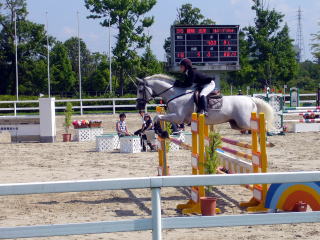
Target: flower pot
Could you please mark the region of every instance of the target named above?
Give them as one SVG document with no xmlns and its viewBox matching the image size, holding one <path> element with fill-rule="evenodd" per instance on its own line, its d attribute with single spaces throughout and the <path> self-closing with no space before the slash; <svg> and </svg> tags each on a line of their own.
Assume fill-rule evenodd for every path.
<svg viewBox="0 0 320 240">
<path fill-rule="evenodd" d="M 211 216 L 216 215 L 216 202 L 217 198 L 213 197 L 202 197 L 200 198 L 201 208 L 201 212 L 203 216 Z"/>
<path fill-rule="evenodd" d="M 71 140 L 71 134 L 62 134 L 63 138 L 63 142 L 70 142 Z"/>
</svg>

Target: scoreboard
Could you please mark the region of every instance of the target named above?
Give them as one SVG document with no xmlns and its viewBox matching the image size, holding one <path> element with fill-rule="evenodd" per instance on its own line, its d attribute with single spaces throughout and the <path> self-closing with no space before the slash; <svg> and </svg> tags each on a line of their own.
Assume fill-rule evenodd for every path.
<svg viewBox="0 0 320 240">
<path fill-rule="evenodd" d="M 176 67 L 183 58 L 189 58 L 193 63 L 223 65 L 239 65 L 239 25 L 175 25 L 171 27 L 171 42 L 172 62 Z"/>
</svg>

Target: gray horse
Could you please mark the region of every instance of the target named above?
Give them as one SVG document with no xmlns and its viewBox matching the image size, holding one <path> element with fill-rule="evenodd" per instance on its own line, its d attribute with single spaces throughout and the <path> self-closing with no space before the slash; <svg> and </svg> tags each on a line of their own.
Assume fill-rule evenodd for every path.
<svg viewBox="0 0 320 240">
<path fill-rule="evenodd" d="M 193 94 L 195 90 L 193 86 L 189 88 L 180 88 L 173 85 L 175 80 L 167 75 L 158 74 L 142 79 L 137 79 L 139 83 L 137 97 L 137 109 L 144 109 L 146 104 L 155 97 L 162 97 L 163 101 L 167 104 L 167 114 L 163 115 L 158 115 L 154 118 L 156 123 L 160 120 L 174 122 L 178 124 L 191 122 L 191 116 L 195 109 Z M 250 129 L 250 124 L 251 112 L 264 112 L 268 130 L 273 129 L 273 123 L 274 113 L 272 107 L 267 103 L 261 99 L 247 96 L 223 96 L 223 104 L 220 110 L 208 109 L 208 115 L 206 118 L 206 124 L 213 125 L 229 122 L 232 129 L 241 130 Z"/>
</svg>

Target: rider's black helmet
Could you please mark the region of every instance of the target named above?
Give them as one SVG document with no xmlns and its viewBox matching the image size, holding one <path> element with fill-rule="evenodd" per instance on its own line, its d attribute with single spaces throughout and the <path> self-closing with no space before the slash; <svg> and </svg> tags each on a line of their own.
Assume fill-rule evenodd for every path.
<svg viewBox="0 0 320 240">
<path fill-rule="evenodd" d="M 186 58 L 185 58 L 181 60 L 179 64 L 180 65 L 186 66 L 184 67 L 187 69 L 191 69 L 192 67 L 192 63 L 190 59 Z"/>
</svg>

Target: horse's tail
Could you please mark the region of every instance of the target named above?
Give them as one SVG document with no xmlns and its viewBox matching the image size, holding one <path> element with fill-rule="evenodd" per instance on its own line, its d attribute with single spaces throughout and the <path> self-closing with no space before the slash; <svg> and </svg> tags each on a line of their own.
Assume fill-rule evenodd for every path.
<svg viewBox="0 0 320 240">
<path fill-rule="evenodd" d="M 265 119 L 267 122 L 267 130 L 270 131 L 274 130 L 275 129 L 274 124 L 274 110 L 270 104 L 259 98 L 257 98 L 253 97 L 252 99 L 256 105 L 257 107 L 257 113 L 263 112 L 265 115 Z"/>
</svg>

